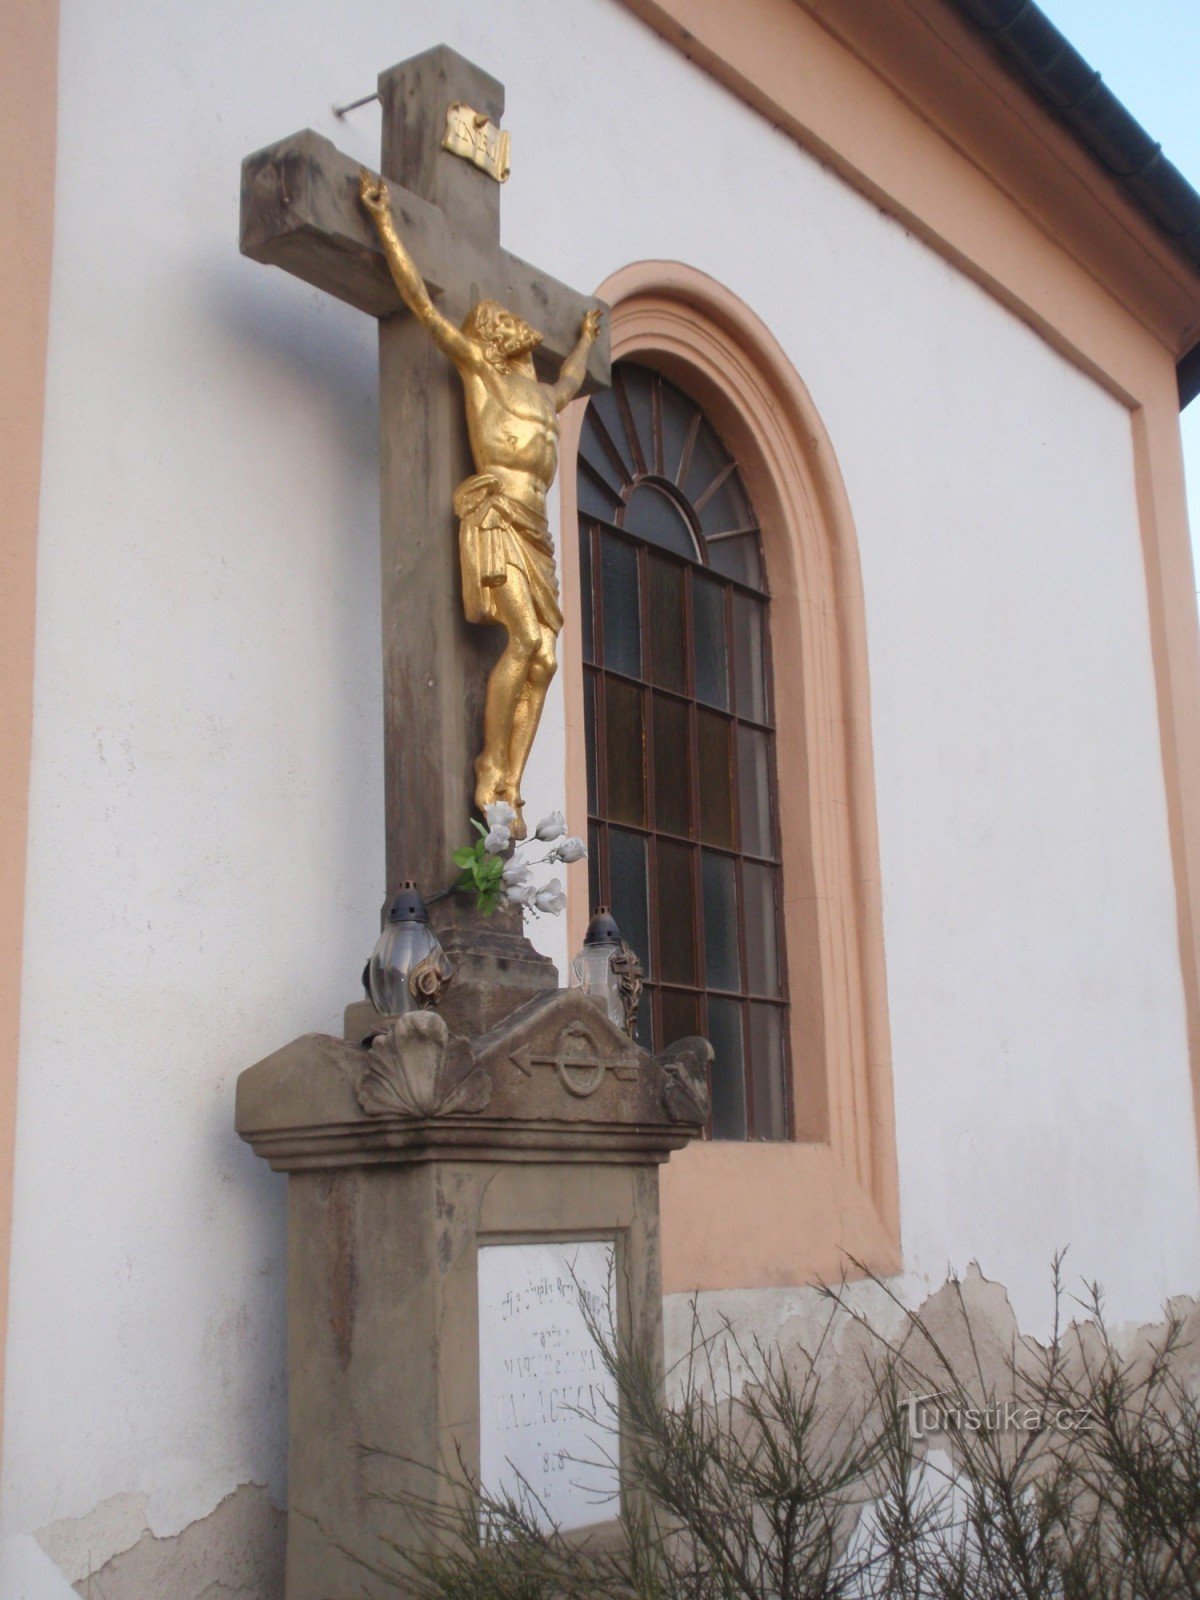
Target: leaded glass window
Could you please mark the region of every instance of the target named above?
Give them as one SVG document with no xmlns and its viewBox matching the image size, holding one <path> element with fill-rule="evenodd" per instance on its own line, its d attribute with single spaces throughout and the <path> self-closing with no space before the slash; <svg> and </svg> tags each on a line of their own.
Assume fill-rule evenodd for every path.
<svg viewBox="0 0 1200 1600">
<path fill-rule="evenodd" d="M 789 1134 L 787 994 L 781 901 L 767 593 L 759 527 L 734 459 L 698 405 L 659 373 L 630 362 L 618 362 L 612 390 L 592 397 L 582 427 L 577 480 L 583 627 L 591 902 L 608 905 L 647 969 L 638 1037 L 653 1050 L 687 1034 L 704 1033 L 714 1044 L 711 1135 L 720 1139 L 783 1139 Z"/>
</svg>

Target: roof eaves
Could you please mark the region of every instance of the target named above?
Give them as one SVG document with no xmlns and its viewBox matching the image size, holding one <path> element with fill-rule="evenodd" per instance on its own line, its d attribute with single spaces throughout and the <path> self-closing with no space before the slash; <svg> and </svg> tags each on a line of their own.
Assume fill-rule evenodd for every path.
<svg viewBox="0 0 1200 1600">
<path fill-rule="evenodd" d="M 1073 132 L 1104 170 L 1117 181 L 1200 274 L 1200 196 L 1093 69 L 1032 0 L 950 0 L 992 44 L 1044 105 Z M 1181 409 L 1200 393 L 1200 343 L 1181 359 L 1177 367 Z"/>
</svg>

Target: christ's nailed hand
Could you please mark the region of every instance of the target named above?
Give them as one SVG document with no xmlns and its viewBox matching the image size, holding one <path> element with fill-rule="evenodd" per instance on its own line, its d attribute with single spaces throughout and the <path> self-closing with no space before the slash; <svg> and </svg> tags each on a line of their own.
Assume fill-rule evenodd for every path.
<svg viewBox="0 0 1200 1600">
<path fill-rule="evenodd" d="M 363 205 L 375 218 L 387 213 L 390 208 L 390 196 L 386 183 L 365 169 L 359 169 L 359 194 Z"/>
</svg>

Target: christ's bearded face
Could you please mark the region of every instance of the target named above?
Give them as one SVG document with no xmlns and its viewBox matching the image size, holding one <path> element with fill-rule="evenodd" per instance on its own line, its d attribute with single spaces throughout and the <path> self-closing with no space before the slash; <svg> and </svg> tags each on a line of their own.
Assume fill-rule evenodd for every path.
<svg viewBox="0 0 1200 1600">
<path fill-rule="evenodd" d="M 532 352 L 542 341 L 542 335 L 521 318 L 506 312 L 498 327 L 496 343 L 506 357 L 511 358 Z"/>
<path fill-rule="evenodd" d="M 485 346 L 493 360 L 507 362 L 528 354 L 542 342 L 542 335 L 522 319 L 495 302 L 485 301 L 477 305 L 468 316 L 464 328 Z"/>
</svg>

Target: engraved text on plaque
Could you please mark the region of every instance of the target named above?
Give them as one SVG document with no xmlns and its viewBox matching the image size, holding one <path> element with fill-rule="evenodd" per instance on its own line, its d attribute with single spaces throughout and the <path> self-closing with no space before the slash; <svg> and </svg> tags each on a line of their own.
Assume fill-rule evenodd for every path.
<svg viewBox="0 0 1200 1600">
<path fill-rule="evenodd" d="M 613 1337 L 615 1283 L 613 1242 L 598 1239 L 480 1246 L 478 1258 L 480 1406 L 480 1474 L 485 1493 L 520 1497 L 523 1482 L 541 1505 L 540 1519 L 570 1530 L 615 1518 L 619 1511 L 616 1389 L 588 1328 L 579 1298 L 583 1296 L 606 1341 Z"/>
</svg>

